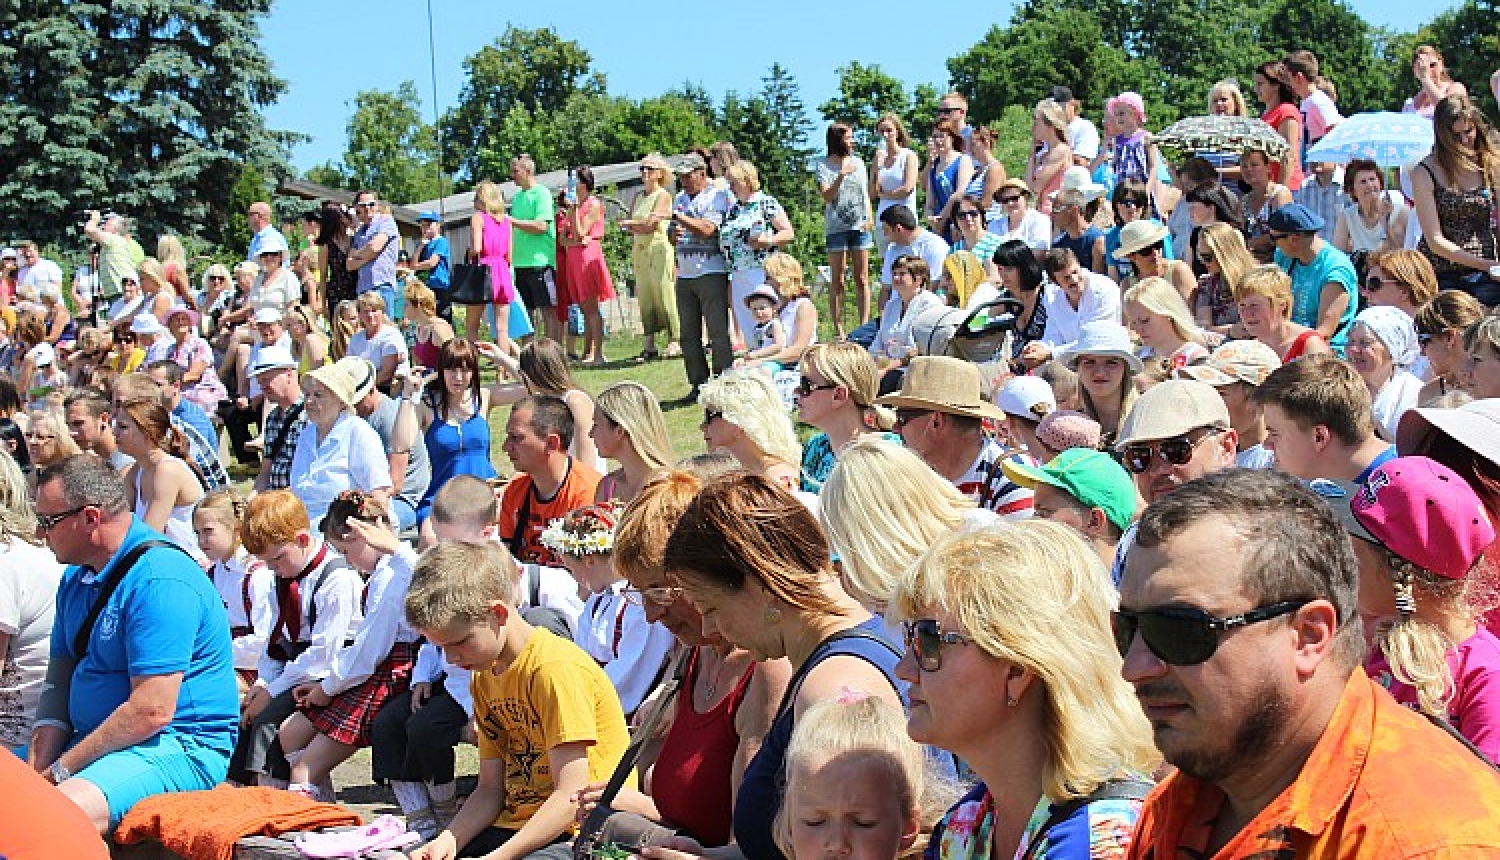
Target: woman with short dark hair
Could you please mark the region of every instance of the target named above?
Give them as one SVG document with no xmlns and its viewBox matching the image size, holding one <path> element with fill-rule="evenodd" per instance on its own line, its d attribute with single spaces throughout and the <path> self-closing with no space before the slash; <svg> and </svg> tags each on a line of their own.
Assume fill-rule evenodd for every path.
<svg viewBox="0 0 1500 860">
<path fill-rule="evenodd" d="M 1344 188 L 1352 202 L 1339 210 L 1333 244 L 1347 253 L 1393 250 L 1403 248 L 1409 211 L 1402 194 L 1386 191 L 1383 172 L 1374 162 L 1366 159 L 1354 159 L 1345 166 Z"/>
</svg>

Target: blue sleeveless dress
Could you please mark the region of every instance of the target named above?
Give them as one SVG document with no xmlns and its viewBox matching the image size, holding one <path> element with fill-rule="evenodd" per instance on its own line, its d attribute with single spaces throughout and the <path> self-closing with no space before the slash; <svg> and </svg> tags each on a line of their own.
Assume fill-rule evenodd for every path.
<svg viewBox="0 0 1500 860">
<path fill-rule="evenodd" d="M 774 843 L 773 823 L 782 801 L 782 774 L 785 757 L 794 726 L 794 709 L 790 706 L 774 720 L 759 750 L 745 769 L 733 809 L 733 831 L 736 841 L 746 857 L 758 860 L 788 860 Z M 904 700 L 904 685 L 897 682 L 894 669 L 899 660 L 900 649 L 883 635 L 884 623 L 878 615 L 853 629 L 882 640 L 860 637 L 842 638 L 821 647 L 809 659 L 808 670 L 833 656 L 857 656 L 879 669 Z M 792 701 L 797 691 L 788 688 L 788 702 Z"/>
<path fill-rule="evenodd" d="M 487 420 L 479 411 L 476 402 L 475 414 L 459 425 L 435 418 L 424 435 L 431 472 L 431 479 L 416 512 L 417 522 L 422 524 L 430 514 L 432 499 L 448 480 L 457 475 L 470 475 L 486 480 L 496 477 L 497 473 L 490 459 L 491 428 Z"/>
</svg>

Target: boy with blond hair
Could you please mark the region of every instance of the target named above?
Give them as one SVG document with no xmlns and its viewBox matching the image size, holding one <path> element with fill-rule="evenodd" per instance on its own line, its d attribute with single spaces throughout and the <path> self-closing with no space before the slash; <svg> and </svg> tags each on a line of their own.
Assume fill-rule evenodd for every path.
<svg viewBox="0 0 1500 860">
<path fill-rule="evenodd" d="M 602 669 L 575 644 L 526 622 L 516 608 L 515 578 L 509 574 L 503 549 L 488 542 L 444 542 L 425 554 L 418 564 L 406 600 L 407 619 L 456 666 L 472 671 L 471 687 L 481 760 L 478 786 L 446 829 L 412 857 L 416 860 L 447 860 L 459 854 L 504 858 L 538 857 L 553 860 L 569 859 L 576 809 L 572 796 L 586 785 L 607 779 L 627 748 L 629 738 L 617 694 Z"/>
</svg>

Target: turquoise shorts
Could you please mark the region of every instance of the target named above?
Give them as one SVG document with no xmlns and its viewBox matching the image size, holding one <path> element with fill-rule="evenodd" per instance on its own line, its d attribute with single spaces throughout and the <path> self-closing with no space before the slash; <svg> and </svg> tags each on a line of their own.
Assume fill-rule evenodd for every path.
<svg viewBox="0 0 1500 860">
<path fill-rule="evenodd" d="M 117 825 L 127 811 L 144 798 L 162 793 L 211 789 L 227 777 L 230 752 L 198 744 L 185 736 L 163 732 L 141 744 L 105 755 L 73 776 L 95 785 L 104 795 L 109 805 L 111 830 Z"/>
</svg>

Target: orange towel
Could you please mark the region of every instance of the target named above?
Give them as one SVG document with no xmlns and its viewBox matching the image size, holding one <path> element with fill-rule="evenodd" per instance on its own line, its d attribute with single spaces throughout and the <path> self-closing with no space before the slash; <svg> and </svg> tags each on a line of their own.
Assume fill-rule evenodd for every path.
<svg viewBox="0 0 1500 860">
<path fill-rule="evenodd" d="M 273 788 L 220 786 L 212 790 L 162 794 L 142 800 L 129 811 L 116 829 L 114 841 L 127 845 L 154 839 L 178 854 L 191 860 L 232 860 L 235 843 L 238 839 L 253 835 L 278 836 L 284 833 L 348 825 L 360 825 L 359 815 L 336 805 L 317 802 Z"/>
</svg>

